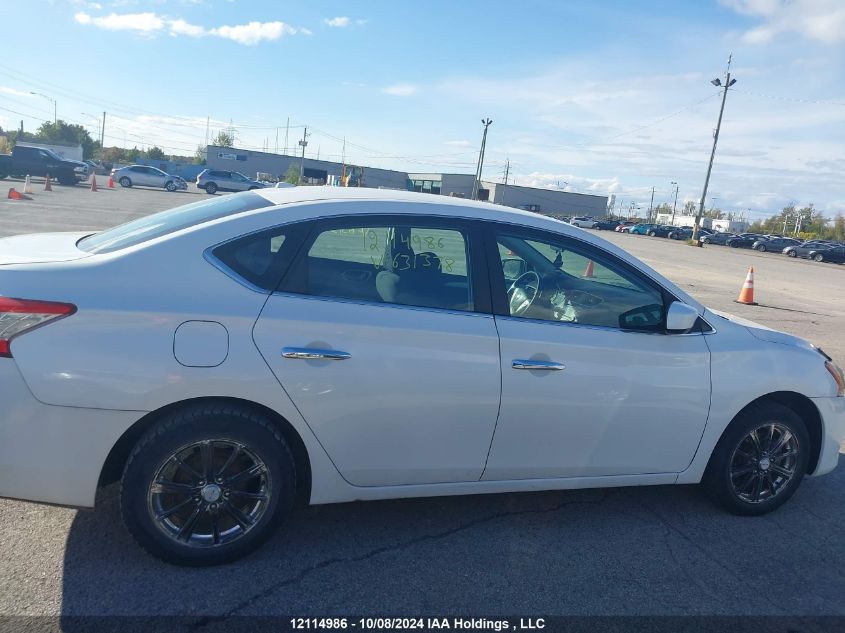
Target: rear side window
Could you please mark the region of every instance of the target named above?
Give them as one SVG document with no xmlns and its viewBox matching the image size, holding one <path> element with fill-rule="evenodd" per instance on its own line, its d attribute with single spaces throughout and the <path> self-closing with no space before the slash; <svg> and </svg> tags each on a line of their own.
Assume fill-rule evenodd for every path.
<svg viewBox="0 0 845 633">
<path fill-rule="evenodd" d="M 203 200 L 158 213 L 150 215 L 84 238 L 77 243 L 77 247 L 84 251 L 94 254 L 112 252 L 126 248 L 203 223 L 244 212 L 271 206 L 274 204 L 256 193 L 243 193 Z"/>
<path fill-rule="evenodd" d="M 212 252 L 214 258 L 225 267 L 230 275 L 245 281 L 250 285 L 264 291 L 270 292 L 275 289 L 309 231 L 309 222 L 276 227 L 241 237 L 214 248 Z"/>
</svg>

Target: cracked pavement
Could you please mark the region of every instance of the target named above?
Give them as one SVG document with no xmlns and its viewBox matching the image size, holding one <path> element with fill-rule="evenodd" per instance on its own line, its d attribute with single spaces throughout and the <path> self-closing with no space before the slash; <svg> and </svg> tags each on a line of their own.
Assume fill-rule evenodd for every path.
<svg viewBox="0 0 845 633">
<path fill-rule="evenodd" d="M 436 498 L 321 506 L 298 510 L 260 551 L 236 564 L 212 569 L 179 569 L 150 558 L 134 544 L 119 522 L 116 485 L 101 491 L 96 510 L 78 510 L 0 499 L 0 615 L 188 615 L 189 628 L 203 631 L 224 630 L 229 618 L 244 615 L 426 615 L 446 613 L 474 615 L 844 615 L 845 606 L 845 468 L 823 477 L 805 480 L 795 497 L 776 513 L 760 518 L 731 517 L 712 505 L 696 487 L 634 488 Z M 845 360 L 845 283 L 845 268 L 717 247 L 694 249 L 669 240 L 601 233 L 655 267 L 709 305 L 809 338 L 840 361 Z M 117 221 L 110 209 L 118 199 L 120 220 L 197 199 L 196 195 L 137 190 L 108 192 L 99 197 L 80 188 L 64 195 L 66 204 L 36 204 L 33 215 L 0 204 L 0 235 L 46 229 L 97 228 Z M 757 271 L 757 307 L 733 304 L 748 265 Z"/>
</svg>

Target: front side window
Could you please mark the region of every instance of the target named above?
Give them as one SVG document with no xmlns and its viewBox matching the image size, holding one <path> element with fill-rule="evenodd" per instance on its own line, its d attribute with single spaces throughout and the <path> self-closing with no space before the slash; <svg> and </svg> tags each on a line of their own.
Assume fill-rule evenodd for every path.
<svg viewBox="0 0 845 633">
<path fill-rule="evenodd" d="M 497 235 L 497 245 L 510 316 L 558 322 L 635 330 L 660 331 L 664 329 L 664 302 L 662 292 L 612 255 L 562 236 L 541 236 L 502 232 Z"/>
<path fill-rule="evenodd" d="M 474 306 L 469 273 L 468 239 L 462 231 L 455 229 L 385 222 L 380 224 L 327 228 L 318 233 L 301 262 L 301 286 L 298 291 L 317 296 L 453 310 L 472 311 Z"/>
</svg>

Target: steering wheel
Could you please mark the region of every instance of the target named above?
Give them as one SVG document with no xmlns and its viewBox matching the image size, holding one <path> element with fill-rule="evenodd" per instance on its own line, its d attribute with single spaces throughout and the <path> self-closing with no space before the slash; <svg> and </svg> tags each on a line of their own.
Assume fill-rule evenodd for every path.
<svg viewBox="0 0 845 633">
<path fill-rule="evenodd" d="M 507 292 L 511 316 L 519 316 L 525 314 L 534 302 L 539 294 L 540 286 L 540 277 L 535 271 L 527 271 L 518 277 L 511 285 Z"/>
</svg>

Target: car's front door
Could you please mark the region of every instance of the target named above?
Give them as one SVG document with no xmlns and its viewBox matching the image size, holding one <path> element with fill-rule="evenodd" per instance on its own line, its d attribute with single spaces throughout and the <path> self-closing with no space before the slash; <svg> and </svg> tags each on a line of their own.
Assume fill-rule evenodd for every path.
<svg viewBox="0 0 845 633">
<path fill-rule="evenodd" d="M 500 391 L 499 341 L 489 305 L 489 290 L 473 229 L 451 219 L 410 216 L 357 216 L 320 222 L 304 245 L 278 291 L 270 296 L 254 328 L 254 339 L 264 358 L 345 479 L 355 486 L 377 486 L 474 481 L 481 477 L 495 427 Z M 374 209 L 378 203 L 366 203 L 365 208 Z"/>
<path fill-rule="evenodd" d="M 692 460 L 707 420 L 710 398 L 710 354 L 703 334 L 673 335 L 664 332 L 666 307 L 670 300 L 659 286 L 613 255 L 578 240 L 551 233 L 526 231 L 493 225 L 488 234 L 488 259 L 500 265 L 491 265 L 494 310 L 501 343 L 502 397 L 500 416 L 483 479 L 493 480 L 672 473 L 685 469 Z"/>
<path fill-rule="evenodd" d="M 233 190 L 238 191 L 243 191 L 248 189 L 249 185 L 249 181 L 245 177 L 240 174 L 236 172 L 231 172 L 231 181 L 230 185 Z"/>
</svg>

